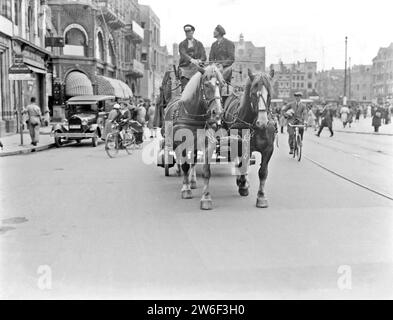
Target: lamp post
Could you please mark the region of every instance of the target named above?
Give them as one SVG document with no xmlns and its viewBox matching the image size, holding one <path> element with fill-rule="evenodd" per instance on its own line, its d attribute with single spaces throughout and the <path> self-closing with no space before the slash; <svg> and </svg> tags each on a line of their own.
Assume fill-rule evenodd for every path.
<svg viewBox="0 0 393 320">
<path fill-rule="evenodd" d="M 347 35 L 345 38 L 345 62 L 344 79 L 344 88 L 343 101 L 343 105 L 346 105 L 347 103 L 347 95 L 346 97 L 347 89 Z"/>
</svg>

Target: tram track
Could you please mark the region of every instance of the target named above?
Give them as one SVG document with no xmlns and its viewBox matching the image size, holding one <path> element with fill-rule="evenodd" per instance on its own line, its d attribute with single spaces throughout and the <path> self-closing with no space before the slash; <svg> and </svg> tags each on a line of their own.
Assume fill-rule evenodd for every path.
<svg viewBox="0 0 393 320">
<path fill-rule="evenodd" d="M 393 201 L 393 196 L 374 187 L 367 185 L 347 176 L 328 166 L 318 161 L 307 155 L 303 155 L 303 159 L 304 158 L 325 171 L 329 172 L 337 177 L 366 190 L 373 193 L 390 200 Z M 359 160 L 367 162 L 376 166 L 381 167 L 387 168 L 387 167 L 358 155 L 353 152 L 345 150 L 337 146 L 324 144 L 312 138 L 311 139 L 307 139 L 307 141 L 310 141 L 322 147 L 341 152 L 352 156 Z M 359 146 L 360 145 L 340 140 L 339 143 L 343 144 L 345 143 L 357 148 L 361 148 L 370 152 L 386 156 L 391 157 L 391 155 L 386 153 L 382 153 L 375 149 Z M 391 167 L 388 168 L 390 171 Z"/>
<path fill-rule="evenodd" d="M 390 200 L 393 201 L 393 196 L 390 195 L 386 193 L 375 189 L 364 184 L 354 180 L 339 173 L 335 170 L 331 169 L 317 161 L 309 157 L 310 156 L 303 155 L 303 157 L 315 165 L 316 165 L 322 169 L 340 178 L 355 185 L 371 192 L 378 195 Z"/>
<path fill-rule="evenodd" d="M 376 162 L 371 160 L 351 151 L 346 150 L 341 148 L 337 146 L 324 144 L 319 141 L 316 140 L 311 138 L 306 140 L 312 142 L 315 144 L 319 146 L 346 154 L 351 156 L 357 159 L 359 159 L 370 164 L 380 167 L 382 166 L 386 168 L 387 169 L 391 170 L 391 167 L 387 167 Z M 381 152 L 377 150 L 363 147 L 363 148 L 360 146 L 355 144 L 351 144 L 353 147 L 360 148 L 367 151 L 372 152 L 376 154 L 388 157 L 393 157 L 393 156 L 384 152 Z M 342 144 L 349 144 L 342 141 L 336 141 L 334 142 L 338 142 Z"/>
</svg>

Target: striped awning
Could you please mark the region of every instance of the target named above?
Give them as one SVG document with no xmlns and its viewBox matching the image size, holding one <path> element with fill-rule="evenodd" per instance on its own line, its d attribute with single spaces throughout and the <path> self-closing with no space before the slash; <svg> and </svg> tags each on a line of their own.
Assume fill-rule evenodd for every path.
<svg viewBox="0 0 393 320">
<path fill-rule="evenodd" d="M 114 79 L 103 76 L 97 76 L 97 84 L 98 94 L 103 95 L 112 95 L 118 98 L 127 99 L 132 97 L 133 95 L 131 90 L 126 83 L 123 82 L 117 79 Z"/>
<path fill-rule="evenodd" d="M 65 88 L 66 96 L 76 96 L 93 95 L 93 89 L 91 81 L 90 81 L 86 75 L 80 72 L 74 71 L 67 76 L 65 83 Z"/>
</svg>

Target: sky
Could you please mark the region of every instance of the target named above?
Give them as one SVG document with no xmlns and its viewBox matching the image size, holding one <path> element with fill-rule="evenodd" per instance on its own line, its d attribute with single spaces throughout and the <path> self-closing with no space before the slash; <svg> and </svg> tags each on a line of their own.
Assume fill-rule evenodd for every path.
<svg viewBox="0 0 393 320">
<path fill-rule="evenodd" d="M 305 60 L 318 62 L 318 70 L 326 70 L 332 68 L 343 69 L 345 64 L 345 36 L 348 36 L 348 55 L 351 59 L 351 65 L 360 64 L 372 64 L 372 60 L 377 54 L 380 47 L 388 47 L 393 41 L 393 0 L 288 0 L 139 0 L 140 4 L 149 5 L 160 19 L 161 29 L 161 45 L 167 45 L 169 51 L 172 52 L 172 44 L 180 42 L 186 38 L 182 27 L 188 23 L 194 25 L 196 29 L 194 37 L 199 40 L 206 46 L 210 46 L 214 42 L 213 31 L 217 24 L 221 24 L 226 30 L 226 38 L 236 42 L 242 32 L 246 41 L 252 41 L 254 45 L 266 47 L 266 67 L 281 60 L 285 63 L 291 63 Z"/>
</svg>

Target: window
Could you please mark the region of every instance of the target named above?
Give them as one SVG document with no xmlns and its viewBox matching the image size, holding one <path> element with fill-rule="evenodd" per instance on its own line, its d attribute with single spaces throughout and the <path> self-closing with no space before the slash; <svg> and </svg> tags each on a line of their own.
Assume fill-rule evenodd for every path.
<svg viewBox="0 0 393 320">
<path fill-rule="evenodd" d="M 108 49 L 108 51 L 109 55 L 108 60 L 112 65 L 116 65 L 116 61 L 114 49 L 112 45 L 111 40 L 108 44 L 109 51 Z"/>
<path fill-rule="evenodd" d="M 142 53 L 141 56 L 141 61 L 143 62 L 147 62 L 147 53 Z"/>
<path fill-rule="evenodd" d="M 312 79 L 312 73 L 308 73 L 308 79 Z"/>
<path fill-rule="evenodd" d="M 63 50 L 64 55 L 68 55 L 85 56 L 87 47 L 86 44 L 86 39 L 85 35 L 80 29 L 76 28 L 71 28 L 66 32 L 65 37 L 65 46 Z"/>
<path fill-rule="evenodd" d="M 145 26 L 145 22 L 141 22 L 141 26 L 144 30 Z"/>
<path fill-rule="evenodd" d="M 1 3 L 0 11 L 0 15 L 4 16 L 5 17 L 10 20 L 12 20 L 12 12 L 11 7 L 12 9 L 12 4 L 11 0 L 2 0 Z"/>
<path fill-rule="evenodd" d="M 102 35 L 100 31 L 97 35 L 97 45 L 96 58 L 98 58 L 100 60 L 105 61 L 104 46 L 103 36 Z"/>
<path fill-rule="evenodd" d="M 312 83 L 308 83 L 308 89 L 312 89 Z"/>
<path fill-rule="evenodd" d="M 17 27 L 19 25 L 20 21 L 20 3 L 19 1 L 15 1 L 14 4 L 14 23 Z"/>
</svg>

